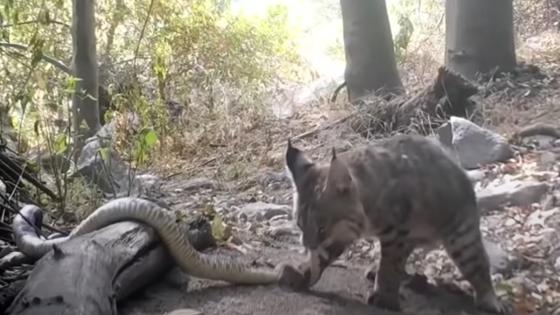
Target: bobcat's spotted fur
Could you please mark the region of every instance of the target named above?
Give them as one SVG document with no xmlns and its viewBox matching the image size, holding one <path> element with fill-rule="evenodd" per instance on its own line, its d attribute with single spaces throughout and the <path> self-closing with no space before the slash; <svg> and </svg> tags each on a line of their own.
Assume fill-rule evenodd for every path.
<svg viewBox="0 0 560 315">
<path fill-rule="evenodd" d="M 324 269 L 344 251 L 350 243 L 361 237 L 376 236 L 381 243 L 381 259 L 375 279 L 374 292 L 368 301 L 380 307 L 399 310 L 399 289 L 406 261 L 415 247 L 426 245 L 442 244 L 466 280 L 470 282 L 475 291 L 477 304 L 483 309 L 498 313 L 506 313 L 506 307 L 496 296 L 491 280 L 489 262 L 483 243 L 479 225 L 480 219 L 474 190 L 465 172 L 437 145 L 430 140 L 420 136 L 400 135 L 386 140 L 381 143 L 338 154 L 333 150 L 332 158 L 329 163 L 314 163 L 288 141 L 286 161 L 294 190 L 294 216 L 302 233 L 302 242 L 310 256 L 305 276 L 306 286 L 311 286 L 319 280 Z"/>
</svg>

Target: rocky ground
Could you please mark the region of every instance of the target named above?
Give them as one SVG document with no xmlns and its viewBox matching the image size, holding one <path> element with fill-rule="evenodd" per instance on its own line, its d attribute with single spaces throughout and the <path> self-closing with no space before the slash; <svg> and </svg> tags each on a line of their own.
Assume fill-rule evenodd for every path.
<svg viewBox="0 0 560 315">
<path fill-rule="evenodd" d="M 526 137 L 519 146 L 511 146 L 505 139 L 486 129 L 479 128 L 461 120 L 452 120 L 453 143 L 460 151 L 459 158 L 464 165 L 475 163 L 475 156 L 481 159 L 478 163 L 485 166 L 467 171 L 475 186 L 483 215 L 482 228 L 493 267 L 493 275 L 499 295 L 513 304 L 515 314 L 560 314 L 560 158 L 560 142 L 556 137 Z M 176 270 L 165 279 L 120 305 L 121 314 L 288 314 L 390 314 L 364 305 L 368 285 L 363 275 L 368 265 L 379 260 L 379 251 L 375 241 L 363 240 L 358 242 L 331 267 L 310 293 L 286 292 L 274 287 L 238 287 L 216 282 L 192 279 Z M 274 264 L 287 261 L 295 262 L 303 258 L 298 242 L 299 232 L 291 220 L 291 192 L 288 179 L 280 167 L 262 169 L 252 176 L 233 183 L 225 183 L 206 178 L 181 178 L 177 176 L 163 185 L 164 200 L 174 209 L 213 213 L 222 220 L 215 232 L 226 241 L 213 254 L 236 255 L 251 261 Z M 468 294 L 472 292 L 442 249 L 429 252 L 417 250 L 409 260 L 407 268 L 410 275 L 402 289 L 404 313 L 413 314 L 484 314 L 475 310 Z M 316 149 L 317 156 L 325 156 L 329 146 L 319 148 L 309 143 L 305 145 Z M 333 131 L 324 131 L 330 135 L 317 135 L 316 140 L 332 136 Z M 487 160 L 501 155 L 502 162 Z M 355 144 L 345 144 L 333 146 L 349 148 Z M 283 148 L 280 144 L 277 155 L 281 157 Z M 346 132 L 339 129 L 335 132 L 342 135 Z M 169 313 L 181 309 L 183 313 Z"/>
<path fill-rule="evenodd" d="M 560 141 L 559 120 L 560 86 L 557 69 L 542 72 L 527 68 L 520 75 L 480 84 L 481 91 L 474 99 L 483 112 L 484 123 L 478 126 L 464 119 L 454 118 L 432 135 L 444 144 L 455 148 L 458 161 L 466 168 L 476 190 L 483 216 L 482 227 L 498 293 L 512 304 L 515 314 L 560 314 Z M 372 141 L 357 134 L 343 118 L 348 114 L 344 109 L 328 108 L 324 106 L 304 112 L 299 109 L 289 119 L 269 121 L 226 143 L 211 145 L 215 150 L 211 155 L 200 147 L 201 155 L 183 164 L 167 165 L 171 172 L 161 174 L 161 188 L 154 176 L 143 176 L 150 196 L 168 204 L 171 208 L 190 214 L 200 213 L 213 218 L 213 236 L 219 240 L 219 248 L 209 251 L 215 255 L 235 255 L 249 262 L 272 265 L 284 262 L 296 262 L 303 259 L 298 230 L 291 220 L 291 187 L 282 166 L 287 135 L 297 138 L 296 145 L 306 149 L 313 158 L 325 158 L 334 146 L 339 152 Z M 170 314 L 181 315 L 254 314 L 278 315 L 283 314 L 390 314 L 368 306 L 364 302 L 369 287 L 363 272 L 380 258 L 378 244 L 373 240 L 362 240 L 355 243 L 324 275 L 320 282 L 307 293 L 288 292 L 272 286 L 233 286 L 218 282 L 193 279 L 175 269 L 168 276 L 119 305 L 119 313 L 127 315 Z M 417 250 L 409 260 L 407 268 L 409 275 L 402 288 L 402 305 L 404 314 L 484 314 L 474 309 L 471 297 L 472 292 L 442 248 L 430 252 Z M 548 123 L 553 131 L 543 135 L 533 135 L 529 132 L 518 132 L 533 123 Z M 85 158 L 79 169 L 98 168 L 93 162 Z M 89 151 L 98 152 L 94 142 Z"/>
</svg>

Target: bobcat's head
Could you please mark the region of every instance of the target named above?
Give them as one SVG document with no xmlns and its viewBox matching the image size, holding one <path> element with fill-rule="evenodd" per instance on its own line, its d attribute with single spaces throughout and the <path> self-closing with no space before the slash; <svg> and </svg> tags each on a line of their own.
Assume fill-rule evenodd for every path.
<svg viewBox="0 0 560 315">
<path fill-rule="evenodd" d="M 361 236 L 366 220 L 356 183 L 345 161 L 337 156 L 333 148 L 332 157 L 329 163 L 317 164 L 308 159 L 302 151 L 292 146 L 289 140 L 286 155 L 286 164 L 294 190 L 294 217 L 302 233 L 302 242 L 304 247 L 310 251 L 311 256 L 319 257 L 323 260 L 332 261 L 341 254 L 348 245 Z"/>
</svg>

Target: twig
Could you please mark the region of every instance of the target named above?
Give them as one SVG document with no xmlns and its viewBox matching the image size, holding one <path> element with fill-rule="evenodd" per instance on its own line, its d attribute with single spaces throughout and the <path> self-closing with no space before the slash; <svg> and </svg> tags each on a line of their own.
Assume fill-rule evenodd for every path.
<svg viewBox="0 0 560 315">
<path fill-rule="evenodd" d="M 143 39 L 146 27 L 152 12 L 155 1 L 151 0 L 150 3 L 147 14 L 146 18 L 143 24 L 136 48 L 135 48 L 133 64 L 135 69 L 136 63 L 136 61 L 140 46 L 142 39 Z"/>
<path fill-rule="evenodd" d="M 5 28 L 18 26 L 30 24 L 34 24 L 41 23 L 41 21 L 37 20 L 28 20 L 30 21 L 26 21 L 10 24 L 6 24 L 0 25 L 0 28 Z M 58 21 L 54 20 L 49 20 L 48 23 L 51 24 L 60 25 L 64 27 L 69 29 L 70 27 L 69 25 L 63 22 Z"/>
<path fill-rule="evenodd" d="M 168 180 L 176 176 L 183 174 L 187 174 L 193 170 L 196 169 L 203 167 L 217 160 L 217 157 L 213 157 L 195 166 L 188 168 L 187 170 L 173 173 L 164 177 L 164 180 Z"/>
<path fill-rule="evenodd" d="M 25 171 L 25 169 L 20 167 L 15 163 L 7 156 L 0 152 L 0 162 L 7 167 L 7 170 L 11 171 L 12 174 L 19 177 L 17 173 L 21 173 L 21 175 L 24 179 L 28 181 L 33 185 L 38 188 L 45 193 L 55 201 L 59 201 L 59 197 L 53 192 L 44 185 L 37 180 L 34 176 Z"/>
<path fill-rule="evenodd" d="M 52 57 L 42 54 L 41 53 L 41 58 L 45 61 L 49 63 L 57 68 L 62 71 L 68 74 L 72 74 L 73 72 L 72 70 L 61 61 L 58 60 Z M 13 49 L 22 50 L 29 50 L 28 46 L 21 44 L 16 43 L 0 42 L 0 47 L 15 48 Z"/>
<path fill-rule="evenodd" d="M 352 113 L 324 125 L 317 126 L 317 127 L 313 129 L 300 134 L 290 138 L 292 139 L 290 140 L 299 140 L 310 136 L 315 134 L 320 131 L 331 128 L 332 127 L 336 125 L 344 122 L 350 118 L 357 114 L 357 111 Z M 274 147 L 277 147 L 281 145 L 283 145 L 283 142 L 282 144 L 278 144 Z"/>
<path fill-rule="evenodd" d="M 340 91 L 347 85 L 346 81 L 345 81 L 337 87 L 334 92 L 332 96 L 330 102 L 331 100 L 331 104 L 332 103 L 336 102 L 337 97 Z"/>
</svg>

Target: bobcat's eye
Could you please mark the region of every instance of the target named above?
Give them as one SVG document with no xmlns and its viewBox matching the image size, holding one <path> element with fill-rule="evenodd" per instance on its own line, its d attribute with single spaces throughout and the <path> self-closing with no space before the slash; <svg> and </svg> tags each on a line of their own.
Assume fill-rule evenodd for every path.
<svg viewBox="0 0 560 315">
<path fill-rule="evenodd" d="M 323 236 L 324 235 L 326 231 L 325 227 L 321 226 L 322 227 L 319 227 L 318 231 L 319 235 Z"/>
</svg>

